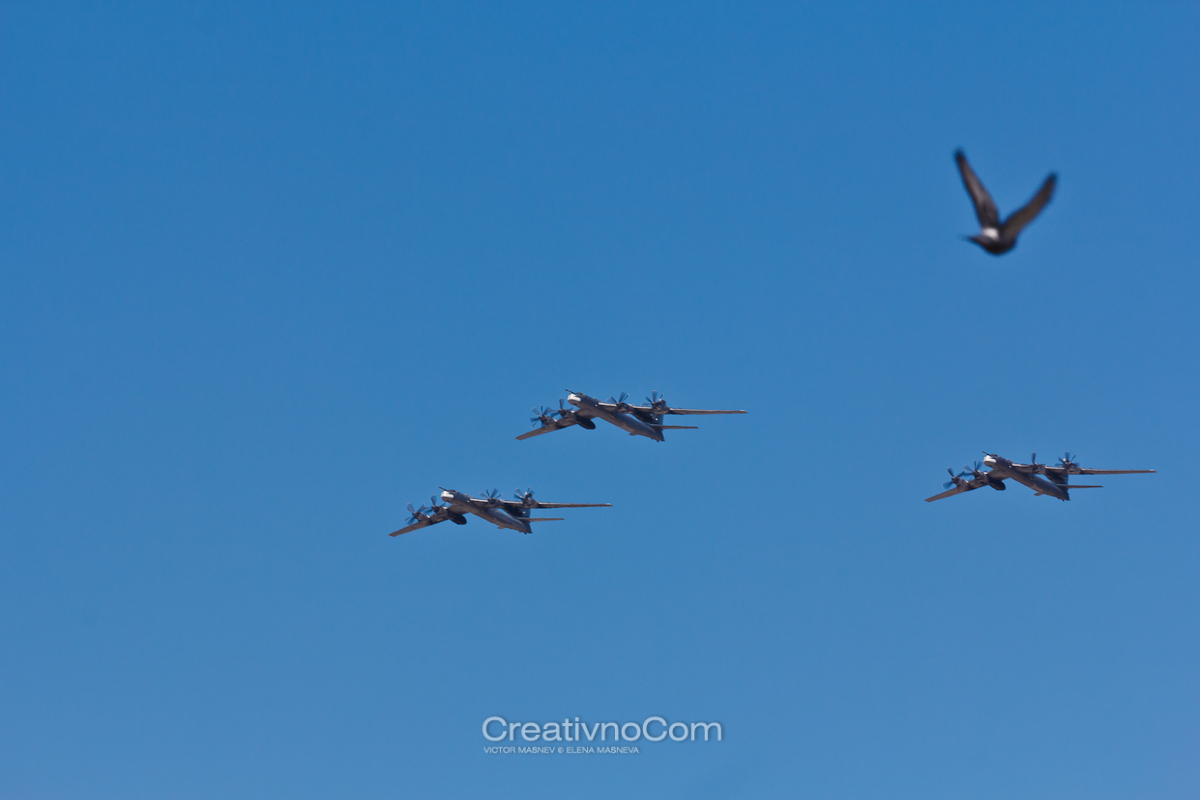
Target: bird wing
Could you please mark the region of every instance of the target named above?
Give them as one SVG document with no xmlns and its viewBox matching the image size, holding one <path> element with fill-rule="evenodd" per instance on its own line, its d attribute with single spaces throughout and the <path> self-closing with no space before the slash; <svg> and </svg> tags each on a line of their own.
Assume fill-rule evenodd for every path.
<svg viewBox="0 0 1200 800">
<path fill-rule="evenodd" d="M 972 200 L 980 226 L 984 228 L 998 228 L 1000 224 L 999 214 L 993 199 L 972 169 L 962 150 L 957 150 L 954 156 L 965 187 Z"/>
<path fill-rule="evenodd" d="M 1035 218 L 1051 200 L 1056 184 L 1056 174 L 1051 173 L 1045 180 L 1033 198 L 1024 206 L 1016 210 L 1002 223 L 1002 236 L 1007 239 L 1013 239 Z"/>
</svg>

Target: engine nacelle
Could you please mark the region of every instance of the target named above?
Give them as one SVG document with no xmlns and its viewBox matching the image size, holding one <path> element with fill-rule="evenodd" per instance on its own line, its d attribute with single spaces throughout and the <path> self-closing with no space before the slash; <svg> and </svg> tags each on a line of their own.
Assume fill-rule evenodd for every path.
<svg viewBox="0 0 1200 800">
<path fill-rule="evenodd" d="M 596 424 L 590 419 L 576 417 L 576 423 L 582 427 L 589 430 L 593 430 L 596 428 Z"/>
<path fill-rule="evenodd" d="M 1003 491 L 1007 489 L 1007 486 L 1003 482 L 999 481 L 989 481 L 989 485 L 994 489 L 999 491 Z"/>
<path fill-rule="evenodd" d="M 458 525 L 466 525 L 467 521 L 464 516 L 460 515 L 452 514 L 449 517 L 450 521 Z"/>
</svg>

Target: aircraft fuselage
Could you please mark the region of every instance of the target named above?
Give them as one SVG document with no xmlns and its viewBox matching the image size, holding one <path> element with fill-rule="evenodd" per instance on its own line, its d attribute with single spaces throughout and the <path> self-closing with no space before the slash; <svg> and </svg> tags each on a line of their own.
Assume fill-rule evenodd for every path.
<svg viewBox="0 0 1200 800">
<path fill-rule="evenodd" d="M 1004 478 L 1013 480 L 1039 493 L 1054 497 L 1064 501 L 1070 501 L 1067 490 L 1071 487 L 1056 484 L 1039 475 L 1011 469 L 1012 461 L 1001 456 L 985 455 L 984 464 L 992 469 L 990 474 L 998 478 Z"/>
<path fill-rule="evenodd" d="M 501 528 L 513 529 L 527 534 L 533 532 L 528 522 L 512 515 L 500 507 L 480 506 L 472 502 L 470 497 L 455 490 L 442 490 L 441 499 L 448 504 L 450 513 L 462 515 L 469 513 Z"/>
<path fill-rule="evenodd" d="M 578 393 L 570 393 L 567 399 L 568 402 L 593 416 L 601 419 L 633 435 L 643 436 L 660 442 L 665 441 L 662 432 L 658 429 L 631 414 L 627 414 L 610 412 L 600 407 L 599 401 L 587 395 Z"/>
</svg>

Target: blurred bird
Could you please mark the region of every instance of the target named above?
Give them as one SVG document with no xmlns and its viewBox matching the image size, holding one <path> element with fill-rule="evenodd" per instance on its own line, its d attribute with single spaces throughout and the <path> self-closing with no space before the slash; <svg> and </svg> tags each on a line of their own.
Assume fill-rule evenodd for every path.
<svg viewBox="0 0 1200 800">
<path fill-rule="evenodd" d="M 964 184 L 972 200 L 981 228 L 979 235 L 965 237 L 993 255 L 999 255 L 1007 252 L 1016 246 L 1018 235 L 1043 209 L 1051 199 L 1056 185 L 1056 174 L 1051 172 L 1032 199 L 1024 206 L 1014 212 L 1006 219 L 1001 221 L 994 201 L 972 169 L 963 151 L 959 148 L 954 156 Z"/>
</svg>

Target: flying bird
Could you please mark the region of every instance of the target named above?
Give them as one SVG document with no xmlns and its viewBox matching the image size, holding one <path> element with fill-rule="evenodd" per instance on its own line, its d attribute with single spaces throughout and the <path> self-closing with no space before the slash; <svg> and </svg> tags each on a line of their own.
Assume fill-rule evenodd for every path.
<svg viewBox="0 0 1200 800">
<path fill-rule="evenodd" d="M 1024 206 L 1015 211 L 1006 219 L 1001 222 L 995 202 L 972 169 L 963 151 L 959 148 L 954 156 L 964 184 L 972 200 L 981 229 L 980 234 L 966 237 L 993 255 L 999 255 L 1007 252 L 1016 246 L 1018 235 L 1043 209 L 1049 202 L 1054 192 L 1057 177 L 1054 172 L 1048 176 L 1032 199 Z"/>
</svg>

